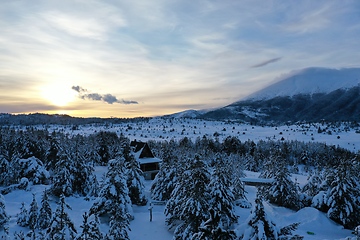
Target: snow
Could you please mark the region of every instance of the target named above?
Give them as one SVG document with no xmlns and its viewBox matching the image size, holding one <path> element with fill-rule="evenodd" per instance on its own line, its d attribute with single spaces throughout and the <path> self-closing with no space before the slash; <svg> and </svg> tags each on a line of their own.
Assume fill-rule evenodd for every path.
<svg viewBox="0 0 360 240">
<path fill-rule="evenodd" d="M 278 96 L 291 96 L 302 93 L 308 94 L 319 93 L 328 93 L 341 88 L 348 88 L 356 86 L 360 83 L 360 68 L 329 69 L 325 68 L 306 68 L 298 71 L 294 71 L 280 78 L 273 84 L 257 92 L 256 92 L 245 98 L 245 100 L 256 100 L 269 99 Z"/>
<path fill-rule="evenodd" d="M 346 229 L 327 218 L 325 213 L 320 212 L 316 209 L 310 207 L 304 208 L 296 212 L 282 207 L 277 207 L 270 204 L 264 203 L 264 207 L 270 216 L 274 221 L 278 227 L 283 227 L 292 223 L 300 222 L 299 228 L 293 233 L 304 236 L 304 239 L 314 240 L 317 239 L 344 239 L 348 236 L 352 236 L 351 231 Z M 150 223 L 150 218 L 149 209 L 151 200 L 146 206 L 133 206 L 133 211 L 134 219 L 130 223 L 131 230 L 129 236 L 131 240 L 155 239 L 160 240 L 171 240 L 173 236 L 173 232 L 168 230 L 165 224 L 164 205 L 152 205 L 153 220 Z M 36 200 L 40 205 L 42 193 L 48 186 L 42 185 L 31 186 L 31 191 L 16 190 L 4 196 L 6 204 L 6 211 L 12 217 L 9 224 L 10 230 L 10 236 L 16 231 L 22 231 L 27 232 L 29 229 L 21 227 L 16 224 L 16 214 L 20 212 L 21 203 L 25 201 L 25 206 L 29 208 L 32 198 L 32 192 L 36 194 Z M 68 197 L 65 201 L 72 209 L 67 211 L 78 230 L 80 230 L 80 226 L 82 222 L 82 216 L 84 212 L 88 212 L 95 199 L 86 200 L 82 197 Z M 239 226 L 244 225 L 250 213 L 251 209 L 247 209 L 236 207 L 236 213 L 240 216 L 239 221 Z M 251 186 L 245 186 L 246 194 L 249 201 L 253 204 L 256 196 L 256 188 Z M 150 196 L 150 192 L 151 181 L 145 181 L 147 195 Z M 58 199 L 51 198 L 50 203 L 53 210 L 55 210 Z M 105 233 L 108 231 L 108 224 L 101 223 L 100 230 Z M 314 233 L 316 235 L 309 235 L 308 232 Z M 257 173 L 252 174 L 257 176 Z"/>
<path fill-rule="evenodd" d="M 218 133 L 219 142 L 229 136 L 235 136 L 242 141 L 279 140 L 283 138 L 287 140 L 297 140 L 307 142 L 319 142 L 342 147 L 356 152 L 360 150 L 358 128 L 349 128 L 343 124 L 336 126 L 325 126 L 321 124 L 308 124 L 272 127 L 262 126 L 253 126 L 244 124 L 188 119 L 170 119 L 154 118 L 147 122 L 116 124 L 108 126 L 79 126 L 79 130 L 71 130 L 71 126 L 50 126 L 49 132 L 52 128 L 63 129 L 71 134 L 88 134 L 102 130 L 123 133 L 126 137 L 143 141 L 179 139 L 187 137 L 194 141 L 199 137 L 207 136 L 213 138 L 214 133 Z M 352 236 L 351 231 L 346 229 L 327 218 L 326 214 L 311 207 L 304 208 L 296 212 L 285 208 L 264 203 L 264 207 L 279 228 L 293 223 L 300 222 L 299 228 L 293 233 L 304 236 L 304 239 L 344 239 Z M 129 234 L 131 240 L 153 239 L 162 240 L 171 240 L 174 232 L 168 230 L 165 224 L 164 205 L 152 205 L 153 221 L 149 221 L 149 208 L 151 199 L 146 206 L 133 206 L 134 219 L 130 223 L 131 230 Z M 15 190 L 5 195 L 6 212 L 10 215 L 10 237 L 16 231 L 29 232 L 28 228 L 19 227 L 16 223 L 16 216 L 20 211 L 21 203 L 25 201 L 25 205 L 28 209 L 33 198 L 31 193 L 35 193 L 37 202 L 40 207 L 42 192 L 50 186 L 44 185 L 30 185 L 28 190 Z M 82 197 L 67 197 L 65 202 L 73 208 L 67 211 L 79 232 L 82 221 L 83 212 L 88 212 L 96 198 L 86 200 Z M 250 213 L 251 209 L 236 207 L 236 214 L 240 216 L 237 229 L 239 233 Z M 254 204 L 256 193 L 256 188 L 252 186 L 245 186 L 246 196 L 250 203 Z M 293 174 L 292 179 L 296 179 L 301 188 L 307 181 L 307 176 Z M 99 166 L 94 169 L 99 182 L 108 168 Z M 246 171 L 246 178 L 257 181 L 259 173 Z M 151 181 L 145 181 L 146 195 L 150 199 L 150 191 Z M 54 212 L 58 199 L 51 197 L 49 202 Z M 106 233 L 110 227 L 103 222 L 100 227 L 102 232 Z M 326 132 L 318 133 L 318 127 L 327 128 Z M 329 130 L 332 134 L 325 133 Z"/>
</svg>

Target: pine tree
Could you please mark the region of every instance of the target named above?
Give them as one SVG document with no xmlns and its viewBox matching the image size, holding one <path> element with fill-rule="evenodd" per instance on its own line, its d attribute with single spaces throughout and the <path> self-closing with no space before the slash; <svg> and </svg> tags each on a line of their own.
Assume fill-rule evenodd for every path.
<svg viewBox="0 0 360 240">
<path fill-rule="evenodd" d="M 124 211 L 123 211 L 127 218 L 132 218 L 132 212 L 131 201 L 129 197 L 129 193 L 126 182 L 126 177 L 124 165 L 124 158 L 118 157 L 109 161 L 108 166 L 108 170 L 105 176 L 105 179 L 103 183 L 100 191 L 99 196 L 94 203 L 90 210 L 90 215 L 95 213 L 100 216 L 105 214 L 114 215 L 119 207 L 124 208 Z M 115 209 L 114 206 L 119 206 Z"/>
<path fill-rule="evenodd" d="M 46 167 L 52 172 L 55 168 L 57 162 L 59 161 L 60 157 L 60 153 L 62 152 L 62 148 L 60 145 L 60 140 L 58 139 L 59 133 L 57 135 L 54 131 L 49 138 L 49 142 L 50 144 L 49 148 L 46 153 Z"/>
<path fill-rule="evenodd" d="M 91 164 L 91 163 L 86 161 L 85 156 L 85 151 L 84 140 L 82 136 L 78 135 L 72 139 L 71 151 L 69 153 L 69 160 L 71 160 L 72 176 L 73 174 L 72 188 L 73 192 L 84 196 L 88 194 L 89 186 L 91 179 L 93 176 L 94 169 Z"/>
<path fill-rule="evenodd" d="M 230 187 L 232 184 L 230 180 L 231 179 L 230 172 L 225 162 L 219 155 L 216 159 L 215 167 L 211 176 L 211 178 L 208 188 L 209 186 L 210 199 L 211 197 L 210 204 L 211 208 L 215 211 L 217 215 L 219 215 L 221 221 L 222 221 L 221 225 L 223 226 L 225 231 L 229 229 L 233 224 L 237 222 L 237 217 L 234 210 L 234 197 L 232 191 Z"/>
<path fill-rule="evenodd" d="M 14 240 L 25 240 L 25 238 L 26 240 L 25 235 L 23 231 L 17 232 L 15 230 L 14 235 Z"/>
<path fill-rule="evenodd" d="M 98 197 L 98 195 L 100 190 L 99 183 L 95 174 L 92 174 L 89 179 L 87 185 L 86 183 L 86 188 L 85 192 L 86 192 L 88 197 Z"/>
<path fill-rule="evenodd" d="M 25 206 L 25 204 L 23 201 L 20 209 L 20 213 L 18 214 L 17 215 L 17 224 L 20 226 L 24 227 L 28 226 L 28 212 Z"/>
<path fill-rule="evenodd" d="M 245 231 L 242 237 L 242 239 L 246 240 L 249 239 L 279 239 L 279 238 L 278 234 L 279 230 L 276 226 L 276 225 L 269 217 L 265 211 L 263 204 L 263 202 L 262 197 L 258 195 L 256 199 L 255 200 L 255 204 L 247 221 L 248 228 Z"/>
<path fill-rule="evenodd" d="M 35 230 L 37 228 L 38 214 L 39 214 L 38 209 L 38 205 L 35 196 L 35 194 L 33 194 L 33 199 L 30 205 L 30 209 L 28 215 L 28 220 L 27 218 L 29 228 L 32 230 Z"/>
<path fill-rule="evenodd" d="M 60 199 L 57 208 L 52 219 L 49 227 L 47 231 L 47 239 L 52 240 L 57 240 L 74 239 L 76 234 L 76 230 L 74 224 L 71 220 L 67 212 L 66 213 L 66 208 L 71 209 L 71 208 L 65 201 L 65 196 L 61 194 Z"/>
<path fill-rule="evenodd" d="M 103 235 L 100 229 L 100 222 L 99 218 L 97 214 L 93 214 L 94 217 L 93 218 L 90 222 L 89 224 L 90 228 L 89 230 L 91 238 L 92 239 L 97 240 L 101 240 L 103 239 Z"/>
<path fill-rule="evenodd" d="M 194 161 L 188 160 L 189 167 L 183 172 L 182 176 L 174 190 L 171 197 L 167 203 L 165 208 L 166 222 L 169 228 L 175 227 L 174 235 L 175 239 L 190 239 L 194 234 L 200 232 L 199 228 L 202 223 L 207 220 L 209 216 L 208 214 L 210 196 L 207 190 L 207 186 L 210 179 L 210 175 L 208 171 L 208 168 L 202 159 L 201 161 L 199 156 L 195 156 Z M 179 219 L 181 223 L 178 226 Z"/>
<path fill-rule="evenodd" d="M 308 181 L 304 186 L 302 189 L 302 192 L 306 194 L 308 196 L 313 197 L 317 194 L 318 194 L 320 190 L 320 186 L 322 185 L 323 180 L 320 172 L 318 171 L 308 177 Z"/>
<path fill-rule="evenodd" d="M 237 237 L 234 231 L 229 229 L 225 230 L 225 226 L 222 225 L 223 221 L 222 222 L 221 218 L 214 209 L 211 208 L 209 211 L 210 215 L 210 218 L 206 221 L 201 224 L 200 229 L 199 227 L 200 232 L 194 234 L 191 239 L 196 240 L 225 240 L 223 239 L 230 240 L 235 240 Z"/>
<path fill-rule="evenodd" d="M 98 219 L 96 215 L 94 216 L 95 220 L 91 221 L 89 221 L 89 216 L 86 211 L 83 215 L 83 223 L 80 227 L 82 228 L 82 232 L 76 237 L 76 240 L 85 240 L 89 239 L 96 240 L 101 240 L 103 237 L 101 232 L 100 231 L 98 223 Z"/>
<path fill-rule="evenodd" d="M 105 240 L 129 240 L 128 232 L 130 231 L 130 224 L 129 219 L 127 216 L 126 209 L 118 205 L 114 205 L 115 210 L 114 214 L 110 217 L 110 224 L 109 222 L 110 227 L 109 232 L 105 235 Z"/>
<path fill-rule="evenodd" d="M 144 179 L 142 170 L 140 169 L 140 165 L 139 163 L 131 153 L 126 150 L 124 152 L 125 160 L 125 164 L 127 176 L 127 186 L 129 190 L 129 196 L 133 204 L 139 205 L 141 206 L 146 205 L 147 201 L 147 200 L 144 193 L 145 186 L 144 185 Z"/>
<path fill-rule="evenodd" d="M 69 151 L 62 151 L 59 158 L 58 162 L 55 163 L 55 167 L 52 182 L 50 189 L 53 195 L 58 196 L 58 197 L 62 195 L 69 196 L 73 194 L 73 187 L 74 177 L 73 173 L 75 172 L 72 159 L 70 157 L 69 159 L 70 155 Z"/>
<path fill-rule="evenodd" d="M 171 194 L 174 189 L 178 178 L 179 170 L 177 158 L 173 152 L 173 149 L 175 149 L 175 144 L 172 140 L 167 144 L 163 144 L 161 150 L 162 160 L 161 167 L 155 178 L 152 183 L 151 188 L 151 195 L 152 199 L 160 201 L 165 201 L 170 200 Z"/>
<path fill-rule="evenodd" d="M 356 177 L 351 173 L 352 164 L 347 160 L 342 160 L 334 171 L 334 176 L 333 180 L 330 184 L 330 191 L 328 197 L 327 204 L 329 207 L 327 214 L 329 218 L 341 224 L 346 228 L 352 229 L 357 226 L 360 222 L 360 210 L 358 197 L 360 196 L 358 186 L 356 180 L 355 182 Z"/>
<path fill-rule="evenodd" d="M 274 180 L 271 185 L 268 191 L 267 198 L 272 203 L 292 209 L 297 210 L 300 208 L 300 200 L 298 190 L 296 184 L 291 180 L 290 176 L 291 176 L 289 171 L 284 160 L 277 162 L 278 167 L 274 174 Z"/>
<path fill-rule="evenodd" d="M 246 221 L 248 226 L 245 230 L 241 238 L 245 240 L 250 239 L 303 239 L 303 237 L 298 235 L 292 235 L 292 232 L 297 229 L 299 223 L 294 223 L 281 228 L 278 228 L 274 222 L 270 217 L 265 210 L 263 203 L 263 197 L 258 193 L 255 200 L 255 205 L 251 211 L 250 215 Z"/>
<path fill-rule="evenodd" d="M 37 221 L 39 229 L 47 229 L 50 225 L 52 217 L 52 210 L 49 203 L 48 194 L 47 190 L 45 190 L 42 197 L 40 210 L 39 211 L 38 221 Z"/>
</svg>

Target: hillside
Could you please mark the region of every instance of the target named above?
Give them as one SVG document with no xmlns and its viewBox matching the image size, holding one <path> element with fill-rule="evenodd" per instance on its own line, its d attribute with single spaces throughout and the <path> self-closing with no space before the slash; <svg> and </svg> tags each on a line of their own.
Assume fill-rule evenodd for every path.
<svg viewBox="0 0 360 240">
<path fill-rule="evenodd" d="M 242 100 L 221 108 L 206 113 L 200 116 L 205 119 L 228 120 L 234 120 L 261 124 L 306 121 L 314 122 L 323 120 L 330 121 L 360 121 L 360 69 L 342 69 L 338 70 L 334 69 L 310 68 L 298 72 L 287 77 L 274 84 L 259 91 Z"/>
<path fill-rule="evenodd" d="M 281 96 L 292 96 L 300 94 L 310 94 L 329 93 L 339 89 L 345 89 L 360 85 L 360 68 L 345 68 L 339 69 L 317 68 L 308 68 L 291 72 L 279 78 L 275 83 L 260 90 L 241 100 L 260 100 L 269 99 Z"/>
</svg>

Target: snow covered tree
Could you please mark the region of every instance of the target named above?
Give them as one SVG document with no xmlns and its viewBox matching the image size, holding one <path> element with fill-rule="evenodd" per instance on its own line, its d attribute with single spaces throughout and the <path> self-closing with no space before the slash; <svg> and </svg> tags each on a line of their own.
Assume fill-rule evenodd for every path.
<svg viewBox="0 0 360 240">
<path fill-rule="evenodd" d="M 20 213 L 17 214 L 17 224 L 20 226 L 24 227 L 28 226 L 28 210 L 27 210 L 24 202 L 23 201 L 20 209 Z"/>
<path fill-rule="evenodd" d="M 28 220 L 27 218 L 29 228 L 32 230 L 35 230 L 37 228 L 38 214 L 39 214 L 38 209 L 39 209 L 38 206 L 35 196 L 35 194 L 33 194 L 33 199 L 30 205 L 29 213 L 28 214 Z"/>
<path fill-rule="evenodd" d="M 88 197 L 98 197 L 98 196 L 100 189 L 99 183 L 95 174 L 92 174 L 89 179 L 88 182 L 88 184 L 86 184 L 86 188 L 85 192 L 86 192 Z"/>
<path fill-rule="evenodd" d="M 210 218 L 206 221 L 202 223 L 199 229 L 200 231 L 192 236 L 192 240 L 222 240 L 224 239 L 229 240 L 233 240 L 237 239 L 237 237 L 234 231 L 229 229 L 226 230 L 226 227 L 222 225 L 223 223 L 220 216 L 213 210 L 215 209 L 211 209 L 209 210 L 210 216 Z"/>
<path fill-rule="evenodd" d="M 115 210 L 114 213 L 110 218 L 109 227 L 110 225 L 109 232 L 105 235 L 105 240 L 129 240 L 128 232 L 130 231 L 130 224 L 128 214 L 126 213 L 126 209 L 118 205 L 114 205 Z"/>
<path fill-rule="evenodd" d="M 94 220 L 90 221 L 89 220 L 89 216 L 86 211 L 83 215 L 83 224 L 79 227 L 83 229 L 82 230 L 80 234 L 76 237 L 76 240 L 86 240 L 90 239 L 95 240 L 102 240 L 103 238 L 103 236 L 99 228 L 99 222 L 98 218 L 96 214 L 94 214 Z"/>
<path fill-rule="evenodd" d="M 320 190 L 320 186 L 321 186 L 323 181 L 321 172 L 317 171 L 308 177 L 308 182 L 303 186 L 302 191 L 304 193 L 308 196 L 313 197 L 317 194 L 318 194 Z"/>
<path fill-rule="evenodd" d="M 141 206 L 146 205 L 147 201 L 147 200 L 144 193 L 145 186 L 144 185 L 144 179 L 142 170 L 140 169 L 140 165 L 138 161 L 137 161 L 132 153 L 130 153 L 130 146 L 123 146 L 123 152 L 125 160 L 125 165 L 127 176 L 127 186 L 129 190 L 129 196 L 133 204 L 139 205 Z"/>
<path fill-rule="evenodd" d="M 62 194 L 56 210 L 54 214 L 49 227 L 47 230 L 47 239 L 52 240 L 74 239 L 76 235 L 76 230 L 74 224 L 71 220 L 67 212 L 66 213 L 66 208 L 71 209 L 71 208 L 65 201 L 65 196 Z"/>
<path fill-rule="evenodd" d="M 170 141 L 167 145 L 163 143 L 161 150 L 162 160 L 161 167 L 155 178 L 152 183 L 151 188 L 151 196 L 154 200 L 163 201 L 170 199 L 172 191 L 174 190 L 178 177 L 179 171 L 177 158 L 173 152 L 175 148 L 175 144 L 174 141 Z"/>
<path fill-rule="evenodd" d="M 62 148 L 60 144 L 61 139 L 60 141 L 59 137 L 62 136 L 58 133 L 57 135 L 54 131 L 49 137 L 49 144 L 50 144 L 49 148 L 46 153 L 46 166 L 48 170 L 52 173 L 52 172 L 55 168 L 56 165 L 60 158 L 60 153 L 62 152 Z"/>
<path fill-rule="evenodd" d="M 40 208 L 38 217 L 37 222 L 39 228 L 42 229 L 47 229 L 49 226 L 51 222 L 52 216 L 52 210 L 49 203 L 48 192 L 47 190 L 44 190 L 41 202 L 41 206 Z"/>
<path fill-rule="evenodd" d="M 69 196 L 73 194 L 73 185 L 74 177 L 73 173 L 75 172 L 72 159 L 69 159 L 70 155 L 68 151 L 62 151 L 60 154 L 58 162 L 55 163 L 55 167 L 53 171 L 53 175 L 52 184 L 50 188 L 52 194 L 59 197 L 63 194 L 66 196 Z"/>
<path fill-rule="evenodd" d="M 299 223 L 294 223 L 284 227 L 278 228 L 274 222 L 265 210 L 263 203 L 262 196 L 258 193 L 255 200 L 255 204 L 247 220 L 247 227 L 244 232 L 241 239 L 247 240 L 248 239 L 302 239 L 303 237 L 296 235 L 292 236 L 292 232 L 297 229 Z"/>
<path fill-rule="evenodd" d="M 108 170 L 105 176 L 105 178 L 98 196 L 90 210 L 90 214 L 96 213 L 100 216 L 105 214 L 114 215 L 120 208 L 124 208 L 123 214 L 124 212 L 126 218 L 132 218 L 132 212 L 131 201 L 129 197 L 129 192 L 127 187 L 126 178 L 126 173 L 124 165 L 124 158 L 119 156 L 118 157 L 108 162 Z"/>
<path fill-rule="evenodd" d="M 72 150 L 68 151 L 69 157 L 67 158 L 71 161 L 72 175 L 73 175 L 72 188 L 73 192 L 84 196 L 88 194 L 87 190 L 89 190 L 88 184 L 90 184 L 91 179 L 93 175 L 94 169 L 92 166 L 90 161 L 86 161 L 85 156 L 85 149 L 83 136 L 78 135 L 72 138 L 72 144 L 68 147 Z"/>
<path fill-rule="evenodd" d="M 200 160 L 200 156 L 195 156 L 194 160 L 189 159 L 188 163 L 188 167 L 183 173 L 172 193 L 172 196 L 167 203 L 165 208 L 166 222 L 169 228 L 175 227 L 174 235 L 175 239 L 191 239 L 192 235 L 199 232 L 199 229 L 202 223 L 207 220 L 209 216 L 208 212 L 209 206 L 210 195 L 207 190 L 207 186 L 210 180 L 210 175 L 207 167 L 203 160 Z"/>
<path fill-rule="evenodd" d="M 25 177 L 34 184 L 42 184 L 47 182 L 50 177 L 49 173 L 45 168 L 40 160 L 35 157 L 30 157 L 27 159 L 16 159 L 15 164 L 16 162 L 17 168 L 17 174 L 19 178 L 21 178 Z"/>
<path fill-rule="evenodd" d="M 272 203 L 292 209 L 297 210 L 300 208 L 300 202 L 298 190 L 296 184 L 292 181 L 290 177 L 290 173 L 284 160 L 277 162 L 277 168 L 274 174 L 274 180 L 271 185 L 265 197 Z"/>
<path fill-rule="evenodd" d="M 14 240 L 25 240 L 25 238 L 26 240 L 25 235 L 23 231 L 16 232 L 15 230 L 14 235 Z"/>
<path fill-rule="evenodd" d="M 356 227 L 360 222 L 360 214 L 359 199 L 360 195 L 358 185 L 356 181 L 356 177 L 351 173 L 352 164 L 346 160 L 342 160 L 339 164 L 334 171 L 334 175 L 333 180 L 330 184 L 330 191 L 327 200 L 327 206 L 329 206 L 327 213 L 328 217 L 333 220 L 341 224 L 346 228 L 352 229 Z"/>
<path fill-rule="evenodd" d="M 274 220 L 270 219 L 265 210 L 263 205 L 263 201 L 261 196 L 257 195 L 257 196 L 255 200 L 255 204 L 247 220 L 247 227 L 242 237 L 242 239 L 246 240 L 249 239 L 279 239 L 279 238 L 278 234 L 279 230 L 276 225 L 273 221 Z"/>
<path fill-rule="evenodd" d="M 231 188 L 230 188 L 232 184 L 230 175 L 231 171 L 229 171 L 228 166 L 224 160 L 219 155 L 216 159 L 215 166 L 208 186 L 209 190 L 210 198 L 210 209 L 213 209 L 220 218 L 221 224 L 225 231 L 229 229 L 233 224 L 237 222 L 237 217 L 234 210 L 234 197 Z"/>
</svg>

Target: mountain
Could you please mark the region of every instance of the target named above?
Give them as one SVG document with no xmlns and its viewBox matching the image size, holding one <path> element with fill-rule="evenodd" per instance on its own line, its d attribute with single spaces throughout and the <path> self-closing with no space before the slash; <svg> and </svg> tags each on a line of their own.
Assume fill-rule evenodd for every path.
<svg viewBox="0 0 360 240">
<path fill-rule="evenodd" d="M 275 83 L 239 101 L 224 107 L 202 114 L 200 118 L 219 120 L 234 120 L 257 123 L 279 123 L 303 121 L 318 121 L 322 120 L 333 121 L 360 121 L 360 68 L 329 69 L 323 68 L 308 68 L 298 71 L 292 72 Z"/>
<path fill-rule="evenodd" d="M 339 69 L 317 68 L 307 68 L 302 70 L 294 71 L 282 77 L 275 83 L 259 91 L 252 94 L 243 100 L 257 100 L 268 99 L 280 96 L 293 96 L 299 94 L 329 93 L 338 89 L 350 88 L 360 84 L 360 68 L 347 68 Z"/>
</svg>

